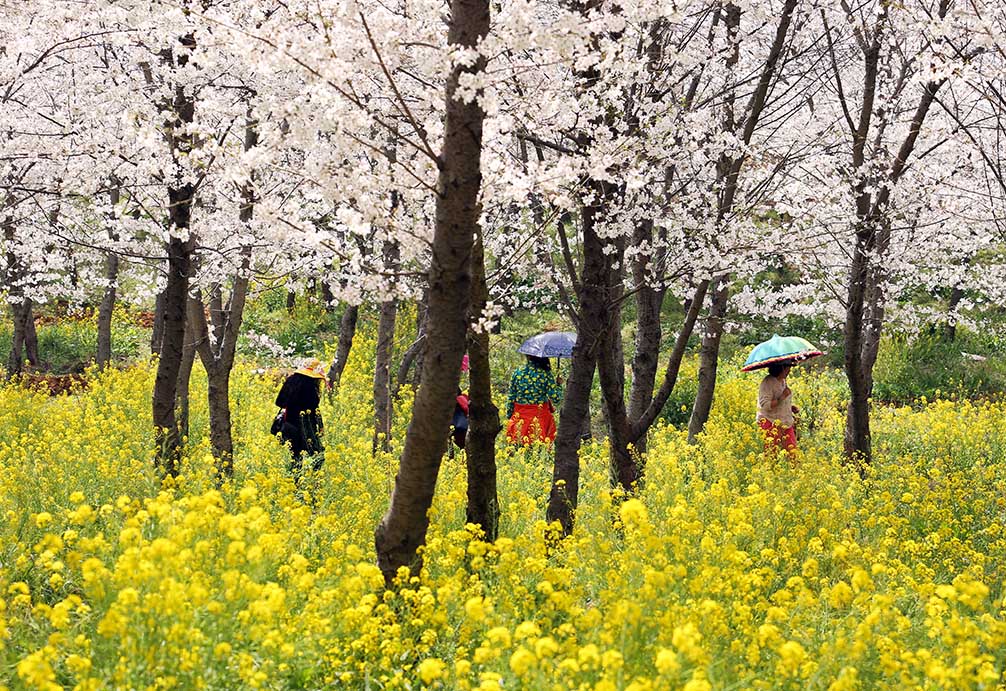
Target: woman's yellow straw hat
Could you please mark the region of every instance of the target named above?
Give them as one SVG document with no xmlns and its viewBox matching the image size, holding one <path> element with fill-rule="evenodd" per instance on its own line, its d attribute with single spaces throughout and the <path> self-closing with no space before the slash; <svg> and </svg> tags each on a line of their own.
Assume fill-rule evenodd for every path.
<svg viewBox="0 0 1006 691">
<path fill-rule="evenodd" d="M 326 379 L 326 372 L 323 364 L 318 358 L 308 358 L 301 362 L 300 368 L 296 370 L 296 373 L 302 374 L 313 378 L 322 379 Z"/>
</svg>

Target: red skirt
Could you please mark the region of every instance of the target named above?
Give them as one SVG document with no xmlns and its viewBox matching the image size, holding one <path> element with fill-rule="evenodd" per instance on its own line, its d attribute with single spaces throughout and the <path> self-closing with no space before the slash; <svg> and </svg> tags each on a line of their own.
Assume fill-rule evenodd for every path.
<svg viewBox="0 0 1006 691">
<path fill-rule="evenodd" d="M 758 422 L 759 427 L 765 432 L 765 448 L 766 452 L 777 452 L 779 449 L 791 453 L 796 451 L 797 445 L 795 426 L 783 427 L 767 419 L 762 418 Z"/>
<path fill-rule="evenodd" d="M 551 403 L 544 404 L 514 404 L 514 415 L 510 418 L 507 428 L 507 437 L 510 442 L 516 444 L 529 444 L 536 441 L 553 442 L 556 436 L 556 425 Z"/>
</svg>

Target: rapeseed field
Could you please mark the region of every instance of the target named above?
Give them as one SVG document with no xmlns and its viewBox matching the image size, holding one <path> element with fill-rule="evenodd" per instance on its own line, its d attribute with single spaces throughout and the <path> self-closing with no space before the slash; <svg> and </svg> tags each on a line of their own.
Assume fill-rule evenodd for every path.
<svg viewBox="0 0 1006 691">
<path fill-rule="evenodd" d="M 171 487 L 159 484 L 150 464 L 149 398 L 154 369 L 147 366 L 95 374 L 86 390 L 58 398 L 7 385 L 0 394 L 0 689 L 524 689 L 602 691 L 742 689 L 1005 689 L 1006 403 L 939 400 L 875 411 L 876 463 L 865 479 L 840 463 L 842 416 L 838 391 L 826 375 L 796 372 L 790 383 L 806 415 L 802 454 L 795 464 L 764 457 L 752 419 L 756 379 L 729 379 L 720 387 L 707 434 L 693 447 L 671 426 L 656 429 L 649 442 L 646 484 L 633 499 L 611 495 L 603 443 L 585 446 L 577 530 L 559 549 L 547 554 L 544 506 L 552 471 L 548 449 L 500 449 L 501 539 L 488 545 L 464 525 L 465 472 L 463 458 L 444 459 L 422 576 L 387 592 L 374 562 L 373 529 L 386 507 L 397 463 L 395 454 L 371 456 L 369 350 L 355 350 L 337 397 L 325 406 L 327 461 L 298 491 L 286 471 L 286 454 L 268 433 L 278 381 L 242 363 L 232 385 L 237 460 L 235 481 L 219 490 L 213 485 L 200 374 L 193 381 L 192 431 L 183 474 Z M 407 391 L 398 405 L 396 445 L 400 441 L 410 403 Z"/>
</svg>

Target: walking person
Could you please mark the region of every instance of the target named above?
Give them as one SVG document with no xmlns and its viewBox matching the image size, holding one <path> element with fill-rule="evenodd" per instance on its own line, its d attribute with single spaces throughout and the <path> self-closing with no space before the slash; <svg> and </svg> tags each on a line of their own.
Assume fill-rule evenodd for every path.
<svg viewBox="0 0 1006 691">
<path fill-rule="evenodd" d="M 793 364 L 789 362 L 772 363 L 768 368 L 768 373 L 761 382 L 758 395 L 757 423 L 765 434 L 765 446 L 767 452 L 776 453 L 780 450 L 790 453 L 795 452 L 797 447 L 795 417 L 799 410 L 792 402 L 792 392 L 788 386 L 787 379 Z"/>
<path fill-rule="evenodd" d="M 325 379 L 324 365 L 317 358 L 309 358 L 301 363 L 300 367 L 284 381 L 275 402 L 281 409 L 273 426 L 274 433 L 278 433 L 283 443 L 289 445 L 292 456 L 290 469 L 298 485 L 302 474 L 305 455 L 309 457 L 311 470 L 318 471 L 324 462 L 324 447 L 321 440 L 324 428 L 320 410 L 321 388 Z"/>
<path fill-rule="evenodd" d="M 553 376 L 548 358 L 531 355 L 525 355 L 527 362 L 515 370 L 511 378 L 508 394 L 507 415 L 509 419 L 507 427 L 507 436 L 510 442 L 516 444 L 527 444 L 537 441 L 552 442 L 555 438 L 557 429 L 554 414 L 562 399 L 561 378 Z"/>
<path fill-rule="evenodd" d="M 792 455 L 797 450 L 796 419 L 799 409 L 792 404 L 792 393 L 787 384 L 787 378 L 793 365 L 819 357 L 825 354 L 804 338 L 796 336 L 781 336 L 774 334 L 770 339 L 755 346 L 740 371 L 747 372 L 767 367 L 768 373 L 759 385 L 756 419 L 765 436 L 765 451 L 775 455 L 780 449 Z"/>
</svg>

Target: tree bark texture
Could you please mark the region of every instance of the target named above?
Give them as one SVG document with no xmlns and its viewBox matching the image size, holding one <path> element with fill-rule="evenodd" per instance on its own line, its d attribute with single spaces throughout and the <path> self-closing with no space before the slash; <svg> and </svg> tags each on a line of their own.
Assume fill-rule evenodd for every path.
<svg viewBox="0 0 1006 691">
<path fill-rule="evenodd" d="M 492 399 L 489 334 L 469 328 L 468 345 L 470 369 L 469 414 L 469 426 L 466 438 L 467 493 L 466 522 L 481 526 L 487 541 L 494 541 L 498 534 L 500 511 L 497 490 L 497 470 L 495 454 L 495 441 L 501 429 L 499 411 Z M 487 285 L 481 228 L 476 234 L 471 262 L 472 282 L 472 322 L 476 321 L 485 309 L 489 294 Z"/>
<path fill-rule="evenodd" d="M 190 232 L 191 211 L 195 190 L 193 183 L 175 179 L 168 184 L 170 235 L 167 245 L 168 256 L 167 279 L 164 292 L 162 337 L 152 400 L 153 423 L 155 427 L 155 466 L 163 476 L 178 476 L 181 446 L 175 413 L 176 395 L 183 358 L 185 342 L 189 280 L 192 272 L 193 239 Z M 166 121 L 166 136 L 171 154 L 177 164 L 192 151 L 194 145 L 193 136 L 184 129 L 194 121 L 195 105 L 194 96 L 179 85 L 173 90 L 173 99 L 162 106 Z M 177 66 L 185 66 L 190 53 L 195 47 L 195 39 L 191 34 L 179 38 L 186 50 L 177 59 Z M 168 49 L 162 53 L 162 58 L 171 65 L 176 63 L 172 50 Z"/>
<path fill-rule="evenodd" d="M 24 369 L 24 363 L 26 359 L 33 366 L 38 364 L 37 336 L 35 336 L 33 308 L 32 300 L 26 298 L 12 305 L 13 325 L 12 344 L 7 363 L 7 371 L 9 377 L 21 374 Z"/>
<path fill-rule="evenodd" d="M 374 532 L 378 565 L 390 585 L 401 567 L 407 567 L 415 575 L 423 565 L 416 551 L 424 543 L 429 521 L 428 516 L 444 451 L 466 344 L 471 294 L 471 260 L 473 243 L 480 212 L 478 200 L 481 181 L 480 166 L 484 113 L 477 101 L 463 102 L 454 96 L 463 72 L 479 73 L 485 68 L 485 59 L 481 57 L 469 66 L 455 65 L 446 85 L 446 115 L 442 154 L 437 159 L 439 169 L 431 266 L 429 274 L 429 304 L 427 342 L 422 382 L 417 393 L 389 509 Z M 489 30 L 489 4 L 487 0 L 452 0 L 447 43 L 473 49 Z"/>
<path fill-rule="evenodd" d="M 111 331 L 112 319 L 116 300 L 117 284 L 119 268 L 119 255 L 113 251 L 108 251 L 105 257 L 105 278 L 107 282 L 99 307 L 97 318 L 97 341 L 96 364 L 101 368 L 105 368 L 110 364 L 112 356 L 112 340 Z M 120 189 L 113 184 L 109 187 L 109 202 L 112 208 L 109 218 L 110 223 L 115 221 L 115 208 L 120 202 Z M 113 241 L 117 240 L 117 235 L 111 226 L 108 231 L 109 239 Z"/>
<path fill-rule="evenodd" d="M 869 406 L 872 393 L 873 371 L 884 321 L 883 290 L 884 277 L 883 260 L 890 239 L 891 223 L 888 212 L 891 193 L 898 183 L 914 150 L 929 110 L 946 79 L 942 78 L 926 83 L 915 110 L 908 131 L 882 176 L 861 175 L 855 178 L 852 190 L 856 212 L 855 240 L 849 272 L 844 331 L 845 369 L 850 391 L 844 439 L 844 449 L 847 460 L 857 466 L 862 474 L 865 464 L 872 463 L 872 443 Z M 883 124 L 878 125 L 879 134 L 871 135 L 881 62 L 881 50 L 889 44 L 884 32 L 889 18 L 887 5 L 882 5 L 868 39 L 862 42 L 864 64 L 863 95 L 852 139 L 851 170 L 864 170 L 869 156 L 885 156 L 885 149 L 879 145 Z M 941 0 L 936 13 L 943 19 L 950 10 L 949 0 Z M 871 140 L 877 140 L 873 150 L 868 150 Z"/>
<path fill-rule="evenodd" d="M 719 348 L 724 329 L 724 321 L 728 305 L 729 289 L 729 277 L 721 277 L 714 282 L 711 303 L 705 322 L 705 326 L 700 347 L 700 365 L 698 377 L 698 387 L 688 427 L 688 440 L 693 443 L 708 420 L 713 400 L 717 377 Z"/>
<path fill-rule="evenodd" d="M 607 317 L 607 280 L 610 270 L 610 261 L 605 255 L 595 227 L 599 210 L 596 204 L 583 206 L 581 213 L 581 227 L 583 235 L 584 257 L 578 292 L 579 302 L 577 339 L 573 352 L 570 375 L 567 383 L 556 436 L 553 478 L 547 510 L 548 523 L 558 521 L 565 536 L 571 534 L 575 522 L 579 485 L 579 451 L 584 421 L 588 416 L 590 394 L 598 358 L 603 346 L 602 339 Z M 589 181 L 594 200 L 601 200 L 606 192 L 599 181 Z"/>
<path fill-rule="evenodd" d="M 221 483 L 233 476 L 234 456 L 231 413 L 229 394 L 229 382 L 235 359 L 237 341 L 243 319 L 251 270 L 252 247 L 241 247 L 239 266 L 230 280 L 230 293 L 225 304 L 222 285 L 212 286 L 209 302 L 209 322 L 201 296 L 198 292 L 188 300 L 189 322 L 192 326 L 192 341 L 207 374 L 210 440 L 216 466 L 217 482 Z M 250 223 L 254 215 L 255 196 L 253 175 L 241 188 L 242 204 L 239 210 L 239 222 L 245 225 Z M 244 150 L 248 151 L 258 144 L 258 131 L 250 105 L 246 117 Z"/>
<path fill-rule="evenodd" d="M 347 305 L 341 318 L 340 325 L 340 330 L 336 354 L 328 373 L 329 384 L 333 390 L 338 388 L 351 350 L 356 331 L 359 312 L 359 307 L 355 305 Z"/>
</svg>

